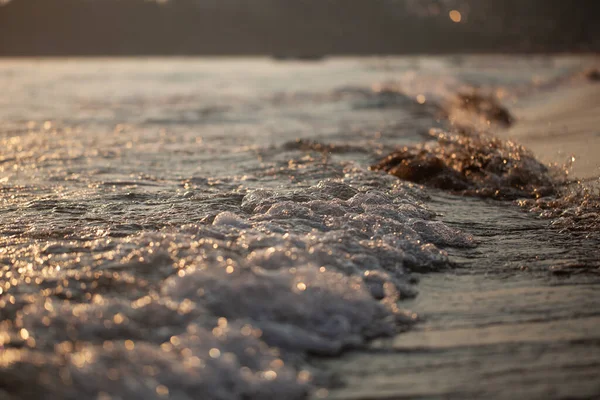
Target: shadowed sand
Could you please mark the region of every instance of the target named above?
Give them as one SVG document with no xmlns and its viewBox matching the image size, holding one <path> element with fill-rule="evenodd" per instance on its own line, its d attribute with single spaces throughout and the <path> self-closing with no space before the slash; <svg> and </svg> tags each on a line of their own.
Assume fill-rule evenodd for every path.
<svg viewBox="0 0 600 400">
<path fill-rule="evenodd" d="M 551 92 L 543 92 L 517 102 L 511 109 L 517 120 L 513 127 L 499 135 L 513 139 L 533 151 L 542 162 L 563 164 L 568 162 L 571 157 L 575 158 L 571 175 L 580 179 L 592 179 L 600 176 L 600 83 L 594 82 L 582 82 L 572 86 L 558 89 Z"/>
</svg>

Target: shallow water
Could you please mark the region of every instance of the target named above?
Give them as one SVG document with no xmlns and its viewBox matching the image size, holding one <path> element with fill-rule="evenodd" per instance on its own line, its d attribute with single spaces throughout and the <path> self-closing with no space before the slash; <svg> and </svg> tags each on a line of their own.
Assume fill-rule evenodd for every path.
<svg viewBox="0 0 600 400">
<path fill-rule="evenodd" d="M 600 278 L 598 274 L 598 233 L 568 235 L 556 229 L 548 229 L 547 221 L 537 219 L 496 201 L 458 198 L 444 195 L 433 199 L 430 207 L 444 215 L 442 219 L 451 226 L 471 231 L 479 245 L 473 249 L 449 251 L 450 259 L 458 263 L 458 268 L 433 274 L 419 274 L 418 295 L 402 304 L 420 315 L 421 321 L 408 332 L 389 339 L 376 340 L 365 349 L 348 353 L 339 358 L 321 361 L 326 368 L 335 372 L 340 382 L 344 383 L 330 392 L 329 398 L 340 399 L 470 398 L 529 399 L 597 398 L 600 391 L 598 382 L 600 349 L 597 326 L 600 321 Z"/>
<path fill-rule="evenodd" d="M 0 207 L 0 342 L 0 397 L 9 399 L 60 398 L 200 398 L 229 399 L 326 396 L 337 378 L 313 356 L 338 356 L 347 349 L 365 349 L 370 340 L 406 331 L 418 338 L 435 312 L 447 315 L 438 322 L 445 329 L 459 327 L 463 313 L 447 313 L 431 303 L 437 293 L 468 293 L 472 275 L 482 282 L 506 279 L 517 286 L 554 279 L 558 269 L 581 284 L 597 285 L 597 232 L 562 233 L 511 203 L 450 196 L 368 168 L 398 145 L 415 145 L 429 137 L 430 128 L 449 128 L 443 109 L 446 101 L 465 86 L 503 94 L 505 103 L 576 73 L 594 60 L 578 58 L 528 58 L 469 57 L 463 58 L 337 59 L 319 63 L 283 63 L 255 59 L 3 60 L 0 64 Z M 442 272 L 449 277 L 440 288 L 428 283 Z M 502 312 L 481 313 L 481 318 L 501 318 Z M 393 345 L 383 345 L 387 357 L 393 357 Z M 376 386 L 363 385 L 366 393 L 376 393 Z"/>
</svg>

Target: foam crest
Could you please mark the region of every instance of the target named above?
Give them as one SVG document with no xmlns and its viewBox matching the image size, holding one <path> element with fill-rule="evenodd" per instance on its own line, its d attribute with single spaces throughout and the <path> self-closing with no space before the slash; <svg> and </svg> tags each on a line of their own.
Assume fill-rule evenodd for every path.
<svg viewBox="0 0 600 400">
<path fill-rule="evenodd" d="M 536 159 L 526 148 L 509 141 L 505 142 L 492 136 L 484 134 L 454 134 L 443 132 L 432 132 L 436 142 L 412 147 L 403 147 L 371 167 L 375 170 L 383 170 L 402 179 L 424 184 L 438 188 L 477 196 L 510 199 L 547 196 L 556 192 L 556 182 L 550 170 Z"/>
<path fill-rule="evenodd" d="M 20 266 L 20 282 L 9 290 L 9 297 L 2 299 L 4 323 L 0 324 L 0 337 L 6 350 L 0 357 L 0 375 L 16 384 L 13 394 L 28 399 L 45 393 L 55 398 L 69 398 L 81 393 L 127 398 L 280 398 L 302 398 L 317 384 L 303 359 L 307 354 L 336 355 L 346 349 L 360 347 L 369 339 L 391 335 L 411 325 L 418 316 L 397 306 L 400 299 L 416 296 L 411 271 L 436 271 L 450 266 L 444 246 L 468 246 L 473 238 L 432 219 L 436 217 L 417 200 L 426 197 L 420 189 L 383 174 L 369 174 L 355 167 L 342 178 L 325 180 L 309 186 L 285 190 L 247 190 L 233 197 L 212 217 L 199 224 L 184 224 L 129 236 L 80 241 L 57 240 L 24 251 L 36 253 L 41 263 L 32 268 L 20 257 L 24 248 L 14 247 L 4 254 Z M 190 204 L 216 201 L 189 196 Z M 179 208 L 190 213 L 186 218 L 191 219 L 198 208 Z"/>
</svg>

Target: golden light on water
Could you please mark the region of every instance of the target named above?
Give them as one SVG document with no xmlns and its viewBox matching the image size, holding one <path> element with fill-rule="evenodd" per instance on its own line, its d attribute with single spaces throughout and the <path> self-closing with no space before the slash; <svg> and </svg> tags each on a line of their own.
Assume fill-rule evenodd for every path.
<svg viewBox="0 0 600 400">
<path fill-rule="evenodd" d="M 211 348 L 209 352 L 209 356 L 214 359 L 219 358 L 221 354 L 220 350 L 216 348 Z"/>
<path fill-rule="evenodd" d="M 452 21 L 456 23 L 460 23 L 462 20 L 462 15 L 459 11 L 455 10 L 453 10 L 449 12 L 449 16 Z"/>
<path fill-rule="evenodd" d="M 29 332 L 25 329 L 21 329 L 20 331 L 20 335 L 23 340 L 27 340 L 29 337 Z"/>
<path fill-rule="evenodd" d="M 277 378 L 277 374 L 276 372 L 272 370 L 267 370 L 269 371 L 265 371 L 264 374 L 265 379 L 269 380 L 273 380 Z"/>
<path fill-rule="evenodd" d="M 156 393 L 160 396 L 168 396 L 169 392 L 168 388 L 166 386 L 162 385 L 158 385 L 156 388 Z"/>
</svg>

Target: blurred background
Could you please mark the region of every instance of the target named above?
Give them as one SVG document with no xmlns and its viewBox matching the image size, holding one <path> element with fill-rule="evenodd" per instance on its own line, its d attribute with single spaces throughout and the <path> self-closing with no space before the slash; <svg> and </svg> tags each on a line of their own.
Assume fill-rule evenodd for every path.
<svg viewBox="0 0 600 400">
<path fill-rule="evenodd" d="M 499 53 L 600 52 L 600 2 L 596 0 L 273 0 L 0 0 L 0 56 L 125 55 L 267 55 L 279 58 L 317 58 L 328 55 L 431 54 L 450 53 Z"/>
</svg>

